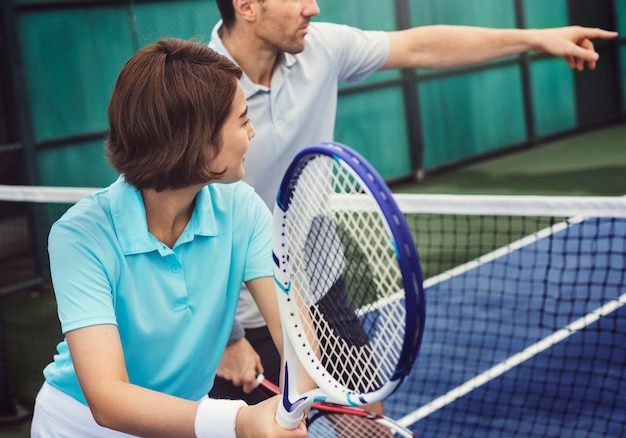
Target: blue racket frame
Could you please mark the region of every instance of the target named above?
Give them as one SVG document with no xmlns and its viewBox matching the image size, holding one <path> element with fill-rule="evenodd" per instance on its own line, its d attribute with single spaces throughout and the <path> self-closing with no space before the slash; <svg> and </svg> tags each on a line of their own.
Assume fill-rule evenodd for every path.
<svg viewBox="0 0 626 438">
<path fill-rule="evenodd" d="M 277 196 L 274 216 L 288 211 L 297 179 L 309 160 L 322 154 L 344 162 L 350 167 L 372 194 L 388 224 L 402 277 L 405 294 L 405 336 L 397 365 L 389 381 L 394 383 L 394 388 L 388 395 L 396 390 L 401 382 L 411 370 L 419 351 L 425 326 L 425 298 L 421 266 L 415 245 L 404 217 L 385 182 L 370 164 L 357 152 L 345 145 L 334 142 L 315 144 L 304 149 L 294 157 L 281 182 Z M 284 405 L 288 412 L 303 400 L 289 401 L 289 394 L 285 393 L 283 399 Z M 275 275 L 276 286 L 284 293 L 289 293 L 290 285 L 281 283 Z M 281 269 L 279 257 L 274 253 L 274 261 L 277 269 Z"/>
</svg>

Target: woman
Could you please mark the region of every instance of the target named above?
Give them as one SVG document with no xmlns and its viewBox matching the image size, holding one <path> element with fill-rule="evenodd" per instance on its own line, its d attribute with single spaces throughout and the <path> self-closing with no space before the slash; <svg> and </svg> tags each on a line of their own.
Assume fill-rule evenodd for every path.
<svg viewBox="0 0 626 438">
<path fill-rule="evenodd" d="M 32 427 L 32 437 L 86 437 L 149 436 L 153 437 L 307 436 L 304 424 L 291 431 L 281 429 L 274 421 L 278 396 L 251 407 L 240 401 L 211 400 L 204 396 L 210 390 L 217 366 L 231 330 L 241 283 L 245 281 L 262 311 L 280 352 L 281 340 L 272 275 L 271 244 L 271 214 L 255 192 L 241 180 L 245 153 L 255 130 L 247 116 L 247 104 L 239 81 L 241 70 L 224 57 L 198 43 L 166 38 L 137 52 L 120 71 L 109 105 L 110 136 L 107 141 L 107 157 L 121 176 L 111 186 L 80 201 L 52 226 L 49 238 L 50 265 L 64 340 L 58 345 L 58 353 L 44 371 L 45 381 L 36 401 Z"/>
</svg>

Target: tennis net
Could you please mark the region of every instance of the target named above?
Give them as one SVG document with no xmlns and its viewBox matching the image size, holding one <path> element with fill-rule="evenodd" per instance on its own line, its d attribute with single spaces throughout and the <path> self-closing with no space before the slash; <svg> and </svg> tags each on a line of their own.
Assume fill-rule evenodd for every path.
<svg viewBox="0 0 626 438">
<path fill-rule="evenodd" d="M 397 199 L 410 224 L 423 263 L 427 304 L 426 328 L 421 353 L 409 378 L 386 404 L 387 409 L 422 436 L 469 437 L 495 437 L 528 435 L 546 437 L 620 437 L 626 429 L 626 243 L 626 198 L 398 195 Z"/>
<path fill-rule="evenodd" d="M 506 437 L 529 433 L 535 436 L 600 437 L 621 436 L 626 426 L 626 197 L 577 197 L 417 195 L 395 194 L 413 234 L 424 271 L 427 306 L 423 344 L 413 370 L 401 387 L 385 403 L 386 414 L 414 430 L 420 437 Z M 49 227 L 71 204 L 95 188 L 49 188 L 0 186 L 0 299 L 5 321 L 8 357 L 5 377 L 0 376 L 0 392 L 11 382 L 11 393 L 28 405 L 41 383 L 41 369 L 50 359 L 60 338 L 53 295 L 48 281 L 46 243 Z M 33 339 L 24 340 L 25 320 Z M 38 293 L 21 293 L 37 288 Z"/>
</svg>

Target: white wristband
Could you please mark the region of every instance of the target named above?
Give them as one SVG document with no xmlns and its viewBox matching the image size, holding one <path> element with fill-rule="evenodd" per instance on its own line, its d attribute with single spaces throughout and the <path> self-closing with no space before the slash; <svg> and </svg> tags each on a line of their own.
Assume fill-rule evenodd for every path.
<svg viewBox="0 0 626 438">
<path fill-rule="evenodd" d="M 240 400 L 212 399 L 206 398 L 201 401 L 198 407 L 195 418 L 195 434 L 197 438 L 236 438 L 235 426 L 237 414 L 240 408 L 247 405 L 244 401 Z"/>
</svg>

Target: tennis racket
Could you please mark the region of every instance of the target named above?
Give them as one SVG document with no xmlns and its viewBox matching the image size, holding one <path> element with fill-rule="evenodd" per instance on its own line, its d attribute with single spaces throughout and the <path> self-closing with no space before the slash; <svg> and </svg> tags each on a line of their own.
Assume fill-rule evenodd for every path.
<svg viewBox="0 0 626 438">
<path fill-rule="evenodd" d="M 307 423 L 308 435 L 314 438 L 337 438 L 341 437 L 360 438 L 390 438 L 394 437 L 417 438 L 413 432 L 387 417 L 356 407 L 351 407 L 321 402 L 316 402 L 311 406 L 312 410 L 309 414 Z M 281 393 L 279 387 L 267 379 L 260 373 L 257 377 L 257 390 L 268 398 Z"/>
<path fill-rule="evenodd" d="M 404 218 L 384 181 L 362 157 L 346 146 L 336 143 L 323 143 L 305 149 L 296 156 L 285 174 L 280 186 L 274 210 L 272 239 L 275 280 L 283 338 L 282 400 L 276 414 L 277 423 L 286 428 L 294 428 L 302 419 L 304 413 L 313 403 L 322 401 L 347 406 L 362 406 L 381 401 L 395 391 L 410 370 L 420 347 L 424 325 L 425 307 L 421 270 L 417 252 Z M 304 392 L 299 389 L 300 375 L 304 370 L 318 387 Z"/>
</svg>

